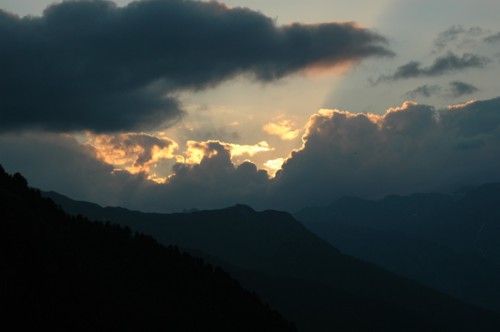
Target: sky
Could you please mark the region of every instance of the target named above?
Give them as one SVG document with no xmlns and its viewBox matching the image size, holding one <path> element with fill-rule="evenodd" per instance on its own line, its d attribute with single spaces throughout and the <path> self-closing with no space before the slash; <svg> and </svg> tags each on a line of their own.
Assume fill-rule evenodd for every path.
<svg viewBox="0 0 500 332">
<path fill-rule="evenodd" d="M 60 1 L 0 0 L 0 163 L 8 172 L 22 172 L 33 186 L 96 203 L 148 211 L 171 212 L 194 208 L 209 209 L 244 203 L 259 209 L 280 209 L 293 212 L 305 206 L 328 204 L 345 194 L 374 199 L 387 195 L 434 191 L 453 192 L 467 186 L 500 180 L 500 29 L 498 1 L 426 0 L 333 1 L 249 0 L 211 2 L 171 0 L 127 1 Z"/>
</svg>

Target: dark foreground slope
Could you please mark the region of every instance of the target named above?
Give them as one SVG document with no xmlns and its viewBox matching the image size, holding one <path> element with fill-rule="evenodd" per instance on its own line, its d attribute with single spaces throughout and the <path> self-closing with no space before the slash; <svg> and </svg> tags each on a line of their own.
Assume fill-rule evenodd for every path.
<svg viewBox="0 0 500 332">
<path fill-rule="evenodd" d="M 135 212 L 120 208 L 102 208 L 94 204 L 73 201 L 55 194 L 49 194 L 71 213 L 83 213 L 102 220 L 111 220 L 153 235 L 162 242 L 202 251 L 209 256 L 218 257 L 221 264 L 230 264 L 229 270 L 246 286 L 255 290 L 274 306 L 296 322 L 298 327 L 306 331 L 494 331 L 500 330 L 499 315 L 466 304 L 372 265 L 342 254 L 332 246 L 308 231 L 287 213 L 272 211 L 257 212 L 248 207 L 240 205 L 225 209 L 177 214 L 156 214 Z"/>
<path fill-rule="evenodd" d="M 221 269 L 208 266 L 202 260 L 180 252 L 176 247 L 164 247 L 148 236 L 132 234 L 131 230 L 115 225 L 91 222 L 81 217 L 70 217 L 57 208 L 53 202 L 40 196 L 39 192 L 28 188 L 26 181 L 21 175 L 8 176 L 0 166 L 0 321 L 2 330 L 22 330 L 28 328 L 71 331 L 187 331 L 295 331 L 293 327 L 277 314 L 266 306 L 254 295 L 244 290 Z"/>
</svg>

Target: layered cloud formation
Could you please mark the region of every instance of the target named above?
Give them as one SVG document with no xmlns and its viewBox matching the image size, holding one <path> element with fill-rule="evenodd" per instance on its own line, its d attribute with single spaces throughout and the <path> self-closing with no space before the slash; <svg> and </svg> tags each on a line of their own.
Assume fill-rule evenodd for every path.
<svg viewBox="0 0 500 332">
<path fill-rule="evenodd" d="M 194 208 L 207 209 L 245 202 L 259 209 L 270 208 L 294 211 L 306 205 L 326 204 L 343 195 L 377 198 L 388 194 L 454 190 L 466 185 L 500 180 L 500 98 L 477 101 L 442 109 L 406 101 L 402 106 L 372 114 L 335 110 L 322 110 L 309 119 L 299 148 L 304 121 L 287 113 L 287 108 L 263 111 L 252 105 L 239 114 L 214 125 L 165 127 L 174 125 L 188 109 L 194 114 L 196 109 L 180 102 L 185 94 L 215 87 L 237 77 L 268 83 L 302 71 L 341 67 L 365 58 L 392 55 L 385 38 L 374 32 L 351 23 L 296 24 L 282 25 L 258 12 L 243 8 L 232 8 L 213 1 L 155 0 L 134 2 L 119 8 L 110 1 L 65 1 L 51 6 L 39 17 L 20 17 L 0 11 L 0 161 L 8 171 L 21 171 L 34 186 L 106 205 L 119 205 L 142 210 L 168 212 Z M 493 84 L 479 83 L 472 77 L 433 81 L 444 76 L 497 65 L 491 61 L 497 52 L 498 34 L 475 27 L 455 26 L 439 34 L 432 47 L 431 60 L 415 61 L 405 58 L 402 66 L 376 72 L 377 82 L 397 82 L 406 97 L 433 97 L 456 98 L 473 93 L 477 96 L 495 92 Z M 251 126 L 243 120 L 256 115 L 262 118 Z M 256 160 L 271 172 L 261 169 L 245 158 Z M 415 86 L 403 85 L 410 79 L 420 79 Z M 236 125 L 247 130 L 236 131 L 231 122 Z"/>
<path fill-rule="evenodd" d="M 365 57 L 392 55 L 383 37 L 373 32 L 350 23 L 328 23 L 313 25 L 295 24 L 278 27 L 273 20 L 258 12 L 242 8 L 230 8 L 220 3 L 176 0 L 151 0 L 132 3 L 122 8 L 108 1 L 69 1 L 47 7 L 42 17 L 20 17 L 0 11 L 0 70 L 2 77 L 0 81 L 0 131 L 33 128 L 59 131 L 90 130 L 99 132 L 137 130 L 165 127 L 179 119 L 183 110 L 175 94 L 180 91 L 206 89 L 238 75 L 247 75 L 256 80 L 267 82 L 316 66 L 328 67 L 359 60 Z"/>
<path fill-rule="evenodd" d="M 148 181 L 145 175 L 113 170 L 110 165 L 99 159 L 96 150 L 88 145 L 80 145 L 70 137 L 47 134 L 31 134 L 19 137 L 11 134 L 1 136 L 0 147 L 9 163 L 5 168 L 23 171 L 30 178 L 44 179 L 45 183 L 34 183 L 66 193 L 80 199 L 95 199 L 102 204 L 116 204 L 153 211 L 179 211 L 184 209 L 221 207 L 237 203 L 246 203 L 260 209 L 277 208 L 293 211 L 305 205 L 326 204 L 343 195 L 352 195 L 373 198 L 396 193 L 405 194 L 422 191 L 452 191 L 466 185 L 500 180 L 500 98 L 472 102 L 443 109 L 407 102 L 400 107 L 389 109 L 382 115 L 352 113 L 338 110 L 323 110 L 311 117 L 301 148 L 291 153 L 274 178 L 251 162 L 234 164 L 231 145 L 215 141 L 192 143 L 190 147 L 202 154 L 196 162 L 179 161 L 172 167 L 172 174 L 163 185 Z"/>
</svg>

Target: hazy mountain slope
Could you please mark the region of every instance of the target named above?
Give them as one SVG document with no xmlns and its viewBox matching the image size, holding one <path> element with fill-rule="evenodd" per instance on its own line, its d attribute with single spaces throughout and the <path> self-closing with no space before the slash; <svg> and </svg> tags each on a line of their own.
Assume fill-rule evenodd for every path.
<svg viewBox="0 0 500 332">
<path fill-rule="evenodd" d="M 309 229 L 337 246 L 341 250 L 346 253 L 381 266 L 399 274 L 418 281 L 468 302 L 494 309 L 500 309 L 500 266 L 489 261 L 475 254 L 459 253 L 447 247 L 428 240 L 419 239 L 400 232 L 375 230 L 332 222 L 330 223 L 305 223 Z"/>
<path fill-rule="evenodd" d="M 43 329 L 71 331 L 246 331 L 295 331 L 292 326 L 262 303 L 256 296 L 244 290 L 224 271 L 207 266 L 202 260 L 180 252 L 174 247 L 164 247 L 148 236 L 131 234 L 130 230 L 117 225 L 94 223 L 82 217 L 70 217 L 56 207 L 52 201 L 41 197 L 39 192 L 28 188 L 26 181 L 21 175 L 8 176 L 0 166 L 0 319 L 3 328 L 28 329 Z"/>
<path fill-rule="evenodd" d="M 470 190 L 462 196 L 452 196 L 437 194 L 422 194 L 407 196 L 390 196 L 379 201 L 370 201 L 346 197 L 324 207 L 312 207 L 301 210 L 295 216 L 305 224 L 309 229 L 337 246 L 344 252 L 377 264 L 400 274 L 419 281 L 469 302 L 500 310 L 500 261 L 499 257 L 500 243 L 500 186 L 496 184 L 489 184 Z"/>
<path fill-rule="evenodd" d="M 464 331 L 479 328 L 484 331 L 494 330 L 499 327 L 498 316 L 467 305 L 403 278 L 398 277 L 384 270 L 342 254 L 338 250 L 309 232 L 287 213 L 272 211 L 256 212 L 245 206 L 237 206 L 227 209 L 180 214 L 148 214 L 117 208 L 100 208 L 96 205 L 88 206 L 51 194 L 59 203 L 73 213 L 87 213 L 95 217 L 116 221 L 153 235 L 164 243 L 174 243 L 184 247 L 200 250 L 236 266 L 290 281 L 299 279 L 307 282 L 299 289 L 309 295 L 306 287 L 328 290 L 332 295 L 324 311 L 335 312 L 335 308 L 349 307 L 352 303 L 352 315 L 369 326 L 371 330 L 390 331 Z M 273 291 L 280 302 L 288 295 L 289 302 L 293 301 L 285 289 L 292 292 L 294 288 L 286 288 L 283 281 L 283 295 L 277 296 L 279 289 L 261 284 L 259 291 L 266 293 L 265 297 Z M 305 302 L 297 305 L 306 308 L 310 304 Z M 301 295 L 291 296 L 300 302 Z M 339 319 L 349 319 L 339 314 Z"/>
<path fill-rule="evenodd" d="M 477 254 L 493 262 L 500 262 L 500 206 L 500 183 L 494 183 L 480 186 L 469 190 L 460 196 L 453 196 L 433 193 L 404 196 L 392 195 L 378 201 L 371 201 L 348 197 L 340 199 L 328 206 L 306 208 L 294 214 L 297 219 L 306 222 L 334 222 L 349 225 L 360 226 L 378 230 L 390 230 L 408 234 L 413 237 L 430 240 L 460 252 Z"/>
<path fill-rule="evenodd" d="M 412 231 L 418 230 L 421 225 L 420 220 L 425 221 L 425 224 L 432 223 L 436 215 L 443 211 L 455 208 L 457 197 L 435 193 L 428 194 L 415 194 L 408 196 L 402 196 L 392 195 L 378 201 L 367 200 L 355 197 L 343 197 L 326 206 L 317 206 L 304 208 L 293 214 L 299 220 L 309 222 L 318 222 L 334 220 L 345 224 L 366 227 L 381 230 L 389 230 Z"/>
</svg>

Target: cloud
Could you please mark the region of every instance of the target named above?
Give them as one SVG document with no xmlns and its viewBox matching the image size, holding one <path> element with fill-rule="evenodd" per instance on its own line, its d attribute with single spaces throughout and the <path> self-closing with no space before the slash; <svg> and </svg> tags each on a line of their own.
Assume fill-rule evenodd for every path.
<svg viewBox="0 0 500 332">
<path fill-rule="evenodd" d="M 0 162 L 9 172 L 20 172 L 28 179 L 31 186 L 47 190 L 53 190 L 69 196 L 75 199 L 97 202 L 102 204 L 111 205 L 134 206 L 135 192 L 148 192 L 152 184 L 143 173 L 133 175 L 126 171 L 115 171 L 113 166 L 98 159 L 96 150 L 90 146 L 81 144 L 69 135 L 31 132 L 18 134 L 6 133 L 0 135 L 0 151 L 2 151 Z"/>
<path fill-rule="evenodd" d="M 492 44 L 495 43 L 500 42 L 500 32 L 497 33 L 486 37 L 485 36 L 484 41 L 485 41 Z"/>
<path fill-rule="evenodd" d="M 276 176 L 273 185 L 273 193 L 281 199 L 273 204 L 290 209 L 296 206 L 328 204 L 341 195 L 352 195 L 370 198 L 382 197 L 391 193 L 402 194 L 421 192 L 454 190 L 464 185 L 500 180 L 500 153 L 500 97 L 490 100 L 473 102 L 444 109 L 436 109 L 430 106 L 406 102 L 400 107 L 389 109 L 384 115 L 358 114 L 334 110 L 318 113 L 310 119 L 302 148 L 292 153 Z"/>
<path fill-rule="evenodd" d="M 413 99 L 421 96 L 429 98 L 440 93 L 442 89 L 440 85 L 435 85 L 437 84 L 431 85 L 426 85 L 428 84 L 417 87 L 416 89 L 409 91 L 405 93 L 405 96 Z"/>
<path fill-rule="evenodd" d="M 97 158 L 114 167 L 114 169 L 121 169 L 133 174 L 141 173 L 148 174 L 150 179 L 161 182 L 165 180 L 151 172 L 151 168 L 157 165 L 157 163 L 164 159 L 176 159 L 175 153 L 178 148 L 178 144 L 169 138 L 154 136 L 150 134 L 140 133 L 130 133 L 110 135 L 101 134 L 97 135 L 91 133 L 87 133 L 88 142 L 86 144 L 91 146 L 95 149 Z"/>
<path fill-rule="evenodd" d="M 480 36 L 486 32 L 482 28 L 475 26 L 476 27 L 465 28 L 461 25 L 453 25 L 444 31 L 438 34 L 437 38 L 434 41 L 434 45 L 437 51 L 442 51 L 450 46 L 450 44 L 458 44 L 459 48 L 471 43 Z"/>
<path fill-rule="evenodd" d="M 300 129 L 293 130 L 293 123 L 288 120 L 282 120 L 276 123 L 271 121 L 263 126 L 263 131 L 270 135 L 275 135 L 279 137 L 283 140 L 292 140 L 296 138 L 300 133 Z"/>
<path fill-rule="evenodd" d="M 236 165 L 232 160 L 234 150 L 236 154 L 244 154 L 245 145 L 239 152 L 229 144 L 214 141 L 191 143 L 192 147 L 202 150 L 201 159 L 197 162 L 185 162 L 180 159 L 174 163 L 169 176 L 163 184 L 152 181 L 144 171 L 132 175 L 129 170 L 117 170 L 115 165 L 107 163 L 100 155 L 105 151 L 115 155 L 125 154 L 123 164 L 130 165 L 140 153 L 133 151 L 139 147 L 143 149 L 160 143 L 171 149 L 174 143 L 163 143 L 156 138 L 145 135 L 121 135 L 106 137 L 99 137 L 100 144 L 98 148 L 86 143 L 80 143 L 69 135 L 40 132 L 36 133 L 30 132 L 20 134 L 6 133 L 0 134 L 1 165 L 9 172 L 20 172 L 28 178 L 30 185 L 46 190 L 53 190 L 76 199 L 94 202 L 106 206 L 123 206 L 133 209 L 149 211 L 174 212 L 192 208 L 206 208 L 223 207 L 240 202 L 247 202 L 260 207 L 265 200 L 269 177 L 266 171 L 258 169 L 253 163 L 246 162 Z M 155 157 L 151 155 L 141 159 L 140 163 L 146 164 Z M 258 152 L 249 148 L 249 154 Z M 111 158 L 115 163 L 118 159 Z"/>
<path fill-rule="evenodd" d="M 451 82 L 450 83 L 450 91 L 452 96 L 455 97 L 460 97 L 464 95 L 472 94 L 480 90 L 475 86 L 471 84 L 465 82 L 459 81 L 453 81 Z"/>
<path fill-rule="evenodd" d="M 229 147 L 231 151 L 231 155 L 234 157 L 239 156 L 245 156 L 245 155 L 250 157 L 258 153 L 264 152 L 268 152 L 273 150 L 266 141 L 262 141 L 254 145 L 243 145 L 230 143 L 226 143 Z"/>
<path fill-rule="evenodd" d="M 231 143 L 227 143 L 216 140 L 203 141 L 205 142 L 189 141 L 187 143 L 187 149 L 185 153 L 187 156 L 184 163 L 191 164 L 198 164 L 206 157 L 211 157 L 218 154 L 222 148 L 223 149 L 229 152 L 231 158 L 243 156 L 251 157 L 258 153 L 271 151 L 273 150 L 265 140 L 254 145 L 243 145 Z"/>
<path fill-rule="evenodd" d="M 179 91 L 206 89 L 239 75 L 247 75 L 257 80 L 267 82 L 316 66 L 335 66 L 367 57 L 392 55 L 383 37 L 369 30 L 357 27 L 354 23 L 295 24 L 279 26 L 271 19 L 258 12 L 243 8 L 231 8 L 221 3 L 172 0 L 135 1 L 124 7 L 118 7 L 110 1 L 68 1 L 48 7 L 41 17 L 19 17 L 0 10 L 0 44 L 5 46 L 0 54 L 0 70 L 2 77 L 0 84 L 0 130 L 4 131 L 25 128 L 65 131 L 86 129 L 98 132 L 142 130 L 171 125 L 183 115 L 183 108 L 175 96 Z"/>
<path fill-rule="evenodd" d="M 449 51 L 446 55 L 437 57 L 431 65 L 423 68 L 421 63 L 416 61 L 412 61 L 397 68 L 393 74 L 389 75 L 382 75 L 377 79 L 376 83 L 422 77 L 433 77 L 473 68 L 483 68 L 492 61 L 489 58 L 470 53 L 466 53 L 461 56 L 459 56 Z"/>
<path fill-rule="evenodd" d="M 266 168 L 272 171 L 273 171 L 273 173 L 277 172 L 282 166 L 285 161 L 285 159 L 283 158 L 275 158 L 277 159 L 272 159 L 265 162 L 264 165 Z"/>
<path fill-rule="evenodd" d="M 151 210 L 157 210 L 180 211 L 193 208 L 204 209 L 220 208 L 235 204 L 244 202 L 253 206 L 261 206 L 266 199 L 269 180 L 267 172 L 263 170 L 258 170 L 254 163 L 245 162 L 237 166 L 231 161 L 231 148 L 216 141 L 205 144 L 205 154 L 199 162 L 194 164 L 178 163 L 173 168 L 174 173 L 165 184 L 155 187 L 153 191 L 149 191 L 141 198 L 148 197 L 145 206 Z"/>
<path fill-rule="evenodd" d="M 312 116 L 307 124 L 302 147 L 292 152 L 273 178 L 250 162 L 235 163 L 232 153 L 238 153 L 234 146 L 218 141 L 192 142 L 187 151 L 199 150 L 200 154 L 195 161 L 177 160 L 164 184 L 158 184 L 148 180 L 144 173 L 132 174 L 126 171 L 116 171 L 113 166 L 99 159 L 95 148 L 78 142 L 69 136 L 41 133 L 0 135 L 1 162 L 9 172 L 20 171 L 26 175 L 32 185 L 57 191 L 75 198 L 94 201 L 106 205 L 120 205 L 139 210 L 170 212 L 193 208 L 216 208 L 238 203 L 250 204 L 258 209 L 281 209 L 294 211 L 304 206 L 327 204 L 344 195 L 351 195 L 369 198 L 379 198 L 389 194 L 407 194 L 417 192 L 452 191 L 466 185 L 500 181 L 500 98 L 470 102 L 441 109 L 406 101 L 402 106 L 389 109 L 382 115 L 333 110 L 323 110 Z"/>
<path fill-rule="evenodd" d="M 472 94 L 480 90 L 477 87 L 469 83 L 464 82 L 460 81 L 453 81 L 449 83 L 448 88 L 444 90 L 445 92 L 442 96 L 457 98 L 466 95 Z M 420 97 L 424 97 L 429 98 L 436 95 L 440 95 L 443 91 L 443 87 L 439 85 L 435 84 L 433 85 L 424 85 L 420 86 L 413 90 L 407 92 L 404 96 L 414 99 Z"/>
</svg>

